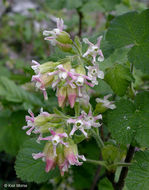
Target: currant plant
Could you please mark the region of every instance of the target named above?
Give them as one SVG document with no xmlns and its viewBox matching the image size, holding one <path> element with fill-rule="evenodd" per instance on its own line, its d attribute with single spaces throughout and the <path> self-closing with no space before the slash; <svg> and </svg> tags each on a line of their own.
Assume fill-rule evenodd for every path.
<svg viewBox="0 0 149 190">
<path fill-rule="evenodd" d="M 148 21 L 149 17 L 149 11 L 147 10 L 139 14 L 134 12 L 125 14 L 117 17 L 113 20 L 105 37 L 99 36 L 95 44 L 85 37 L 81 42 L 77 36 L 73 40 L 70 36 L 64 29 L 64 24 L 62 19 L 57 18 L 57 28 L 50 31 L 47 30 L 43 31 L 44 39 L 50 42 L 52 46 L 56 46 L 62 51 L 68 53 L 65 58 L 55 61 L 49 61 L 42 64 L 34 60 L 32 62 L 32 68 L 36 74 L 31 77 L 37 89 L 41 90 L 46 101 L 50 95 L 47 88 L 51 88 L 56 93 L 59 109 L 54 108 L 52 113 L 45 111 L 41 108 L 40 112 L 36 117 L 31 110 L 28 110 L 29 114 L 26 118 L 27 125 L 23 127 L 27 135 L 31 135 L 31 139 L 26 141 L 23 145 L 17 157 L 15 169 L 17 174 L 21 179 L 29 182 L 33 181 L 39 183 L 44 182 L 57 176 L 60 170 L 61 177 L 67 174 L 73 165 L 79 166 L 86 162 L 97 165 L 103 166 L 106 179 L 110 185 L 109 189 L 121 190 L 124 188 L 129 190 L 138 189 L 142 189 L 147 190 L 149 183 L 148 143 L 149 127 L 148 121 L 149 113 L 149 93 L 145 87 L 137 88 L 137 79 L 136 74 L 139 69 L 146 74 L 148 73 L 148 54 L 147 54 L 149 27 Z M 79 155 L 79 144 L 83 141 L 85 142 L 93 137 L 96 141 L 101 153 L 100 160 L 91 160 L 85 155 Z M 91 104 L 91 96 L 95 94 L 96 87 L 100 86 L 99 81 L 103 81 L 110 86 L 114 93 L 112 94 L 107 94 L 103 97 L 99 96 L 94 98 L 95 106 Z M 111 56 L 105 60 L 101 47 L 102 40 L 105 40 L 112 44 L 115 50 Z M 87 46 L 86 52 L 81 46 Z M 66 112 L 67 106 L 72 111 Z M 106 125 L 109 131 L 103 130 Z"/>
</svg>

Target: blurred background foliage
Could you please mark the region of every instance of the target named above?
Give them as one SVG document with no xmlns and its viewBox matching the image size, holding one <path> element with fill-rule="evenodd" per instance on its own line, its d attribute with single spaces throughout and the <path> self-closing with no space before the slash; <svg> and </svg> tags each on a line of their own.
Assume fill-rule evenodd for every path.
<svg viewBox="0 0 149 190">
<path fill-rule="evenodd" d="M 73 39 L 75 35 L 82 37 L 89 37 L 92 41 L 96 41 L 96 37 L 100 35 L 104 35 L 109 23 L 115 16 L 120 15 L 129 11 L 133 11 L 137 10 L 139 12 L 145 9 L 149 6 L 149 1 L 130 0 L 24 0 L 0 0 L 0 187 L 6 183 L 26 183 L 25 181 L 21 181 L 16 175 L 14 169 L 14 164 L 16 156 L 22 144 L 28 137 L 21 127 L 26 124 L 24 119 L 28 109 L 31 108 L 33 112 L 38 113 L 41 106 L 42 108 L 52 113 L 53 107 L 57 107 L 57 100 L 54 93 L 50 88 L 48 94 L 50 94 L 48 101 L 44 101 L 42 94 L 35 89 L 34 84 L 30 83 L 33 72 L 31 68 L 31 60 L 34 59 L 42 63 L 48 60 L 52 60 L 55 61 L 65 56 L 66 54 L 57 49 L 52 49 L 47 42 L 43 40 L 42 31 L 45 29 L 52 29 L 56 23 L 56 17 L 62 17 L 64 20 L 66 25 L 66 29 L 71 35 Z M 97 167 L 88 164 L 84 164 L 80 167 L 75 167 L 65 178 L 61 179 L 60 177 L 50 180 L 46 184 L 42 183 L 38 185 L 34 183 L 28 183 L 28 189 L 38 189 L 42 190 L 53 189 L 78 189 L 76 190 L 88 189 L 92 186 L 93 178 L 96 171 Z M 127 61 L 125 51 L 118 50 L 113 54 L 114 48 L 113 50 L 112 44 L 108 44 L 103 38 L 102 47 L 106 59 L 102 67 L 103 70 L 115 61 L 114 57 L 119 56 L 120 61 Z M 80 152 L 89 158 L 94 159 L 99 159 L 99 151 L 93 139 L 89 141 L 81 144 L 80 147 Z M 104 81 L 100 81 L 100 85 L 96 87 L 96 93 L 91 100 L 94 107 L 95 101 L 94 103 L 95 96 L 101 95 L 102 96 L 113 91 L 111 89 Z M 98 185 L 98 188 L 102 190 L 108 190 L 113 189 L 105 177 Z M 141 83 L 140 77 L 137 77 L 136 86 Z M 142 76 L 140 71 L 138 71 L 137 76 Z M 68 107 L 65 111 L 65 112 L 69 112 Z"/>
</svg>

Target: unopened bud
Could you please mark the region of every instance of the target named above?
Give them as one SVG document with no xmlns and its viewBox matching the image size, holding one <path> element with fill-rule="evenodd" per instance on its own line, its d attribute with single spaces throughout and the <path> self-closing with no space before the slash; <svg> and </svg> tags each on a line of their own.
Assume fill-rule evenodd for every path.
<svg viewBox="0 0 149 190">
<path fill-rule="evenodd" d="M 48 172 L 52 169 L 55 168 L 56 162 L 56 158 L 54 157 L 52 144 L 48 142 L 48 144 L 47 142 L 44 148 L 44 151 L 43 151 L 46 156 L 45 158 L 46 164 L 46 166 L 45 171 Z"/>
<path fill-rule="evenodd" d="M 75 88 L 71 88 L 69 85 L 67 88 L 67 94 L 69 102 L 71 108 L 73 108 L 76 100 L 77 94 L 77 89 Z"/>
<path fill-rule="evenodd" d="M 59 105 L 59 107 L 64 107 L 66 99 L 67 88 L 65 87 L 60 87 L 57 92 L 58 101 Z"/>
</svg>

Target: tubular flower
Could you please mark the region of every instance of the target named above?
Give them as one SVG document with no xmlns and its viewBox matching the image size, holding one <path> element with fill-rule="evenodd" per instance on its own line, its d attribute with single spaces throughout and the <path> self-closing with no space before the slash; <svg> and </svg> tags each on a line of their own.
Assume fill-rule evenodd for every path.
<svg viewBox="0 0 149 190">
<path fill-rule="evenodd" d="M 43 92 L 45 99 L 48 99 L 46 89 L 48 86 L 52 86 L 53 89 L 57 91 L 58 102 L 60 107 L 64 107 L 66 103 L 70 104 L 70 107 L 73 108 L 77 97 L 81 97 L 84 98 L 82 92 L 84 92 L 83 88 L 86 86 L 93 87 L 95 84 L 95 82 L 92 83 L 93 77 L 91 76 L 86 76 L 86 72 L 84 68 L 81 66 L 76 67 L 78 68 L 72 69 L 71 66 L 70 62 L 67 62 L 63 64 L 58 64 L 58 62 L 48 62 L 44 64 L 41 65 L 35 61 L 33 61 L 33 65 L 32 67 L 36 73 L 37 74 L 32 77 L 32 81 L 36 81 L 36 87 L 43 91 Z"/>
<path fill-rule="evenodd" d="M 51 31 L 46 31 L 48 30 L 43 31 L 43 35 L 46 36 L 44 39 L 50 41 L 53 46 L 57 45 L 60 48 L 65 51 L 69 51 L 68 52 L 72 50 L 72 39 L 71 41 L 70 36 L 67 32 L 63 31 L 64 26 L 64 22 L 63 19 L 58 18 L 57 21 L 57 28 L 56 28 Z"/>
<path fill-rule="evenodd" d="M 88 50 L 84 53 L 83 57 L 90 56 L 93 58 L 92 62 L 94 65 L 96 61 L 96 57 L 98 56 L 97 60 L 101 62 L 105 59 L 104 58 L 101 48 L 100 50 L 100 44 L 102 37 L 101 35 L 97 40 L 97 44 L 93 45 L 95 44 L 92 43 L 86 38 L 83 39 L 84 43 L 88 44 L 89 45 Z"/>
<path fill-rule="evenodd" d="M 74 88 L 81 87 L 85 84 L 87 84 L 87 85 L 92 87 L 94 86 L 93 84 L 88 82 L 88 80 L 91 81 L 91 78 L 85 75 L 85 72 L 82 73 L 81 70 L 82 68 L 84 71 L 84 68 L 78 67 L 75 69 L 71 69 L 71 66 L 69 62 L 63 65 L 59 65 L 57 66 L 57 70 L 53 72 L 47 74 L 50 76 L 55 76 L 55 79 L 52 84 L 52 88 L 54 88 L 60 85 L 66 86 L 68 85 L 72 87 L 70 88 Z"/>
<path fill-rule="evenodd" d="M 68 146 L 62 146 L 58 147 L 57 155 L 54 154 L 54 149 L 52 148 L 52 144 L 51 142 L 47 142 L 44 148 L 43 152 L 35 153 L 32 154 L 33 158 L 33 159 L 37 160 L 36 159 L 42 158 L 42 160 L 46 162 L 46 164 L 45 171 L 48 172 L 56 167 L 57 164 L 60 170 L 61 175 L 63 176 L 65 171 L 68 171 L 68 167 L 69 169 L 71 165 L 74 165 L 79 166 L 83 164 L 83 162 L 79 162 L 79 159 L 81 159 L 84 161 L 86 161 L 85 157 L 82 155 L 78 155 L 78 152 L 77 145 L 73 143 L 75 142 L 68 143 Z"/>
<path fill-rule="evenodd" d="M 46 143 L 45 148 L 44 146 L 44 151 L 42 152 L 37 153 L 33 153 L 32 155 L 35 160 L 41 158 L 42 158 L 42 160 L 46 162 L 46 166 L 45 170 L 47 173 L 51 170 L 55 168 L 56 164 L 56 158 L 54 154 L 53 153 L 52 144 L 50 143 Z"/>
<path fill-rule="evenodd" d="M 50 114 L 47 112 L 43 111 L 42 107 L 39 115 L 35 117 L 33 113 L 30 109 L 28 111 L 30 115 L 31 116 L 26 116 L 26 118 L 27 126 L 24 126 L 23 128 L 24 130 L 29 128 L 29 130 L 25 133 L 28 135 L 30 135 L 32 131 L 34 133 L 39 133 L 41 134 L 49 131 L 49 126 L 53 126 L 55 127 L 60 125 L 59 123 L 63 120 L 61 119 L 55 114 Z"/>
<path fill-rule="evenodd" d="M 101 78 L 103 74 L 101 70 L 100 72 L 97 65 L 93 66 L 94 67 L 93 69 L 90 65 L 88 68 L 89 72 L 88 71 L 88 76 L 86 75 L 86 71 L 83 66 L 79 66 L 74 69 L 72 69 L 70 62 L 62 63 L 64 64 L 58 64 L 61 62 L 48 62 L 41 65 L 37 62 L 33 60 L 32 63 L 34 64 L 32 67 L 36 74 L 32 76 L 32 81 L 36 82 L 36 87 L 42 90 L 45 99 L 49 99 L 48 98 L 46 90 L 50 85 L 54 90 L 56 89 L 58 100 L 59 106 L 63 108 L 65 104 L 70 104 L 70 107 L 73 108 L 77 98 L 85 98 L 84 90 L 83 89 L 87 87 L 93 87 L 98 83 L 96 79 L 96 75 Z"/>
<path fill-rule="evenodd" d="M 48 73 L 49 76 L 54 76 L 54 81 L 52 83 L 52 88 L 54 89 L 59 86 L 65 86 L 69 85 L 73 87 L 74 89 L 75 87 L 73 83 L 73 80 L 76 78 L 74 74 L 74 73 L 71 72 L 71 64 L 68 62 L 62 65 L 63 64 L 61 64 L 56 67 L 55 71 Z"/>
<path fill-rule="evenodd" d="M 87 136 L 87 132 L 85 132 L 85 129 L 90 129 L 92 127 L 100 127 L 101 125 L 101 124 L 96 122 L 97 120 L 102 119 L 102 115 L 101 114 L 97 116 L 93 116 L 91 111 L 91 109 L 87 115 L 87 113 L 83 111 L 79 117 L 75 119 L 70 118 L 70 119 L 67 120 L 67 123 L 71 124 L 72 122 L 73 126 L 73 127 L 69 135 L 72 136 L 75 132 L 75 131 L 79 130 L 83 133 L 86 138 Z"/>
<path fill-rule="evenodd" d="M 115 109 L 116 107 L 114 103 L 114 101 L 110 101 L 107 99 L 113 95 L 111 94 L 110 94 L 106 96 L 105 95 L 103 99 L 99 98 L 96 98 L 96 102 L 102 104 L 103 107 L 111 109 Z"/>
<path fill-rule="evenodd" d="M 65 159 L 62 165 L 61 166 L 61 173 L 69 170 L 67 169 L 70 168 L 71 165 L 74 165 L 79 166 L 83 164 L 83 162 L 79 162 L 79 159 L 83 159 L 81 160 L 86 161 L 85 157 L 82 155 L 78 155 L 78 152 L 77 145 L 73 143 L 70 143 L 68 147 L 64 147 L 64 155 Z"/>
<path fill-rule="evenodd" d="M 51 136 L 45 137 L 44 138 L 40 136 L 39 135 L 38 141 L 42 140 L 51 141 L 53 145 L 53 152 L 54 156 L 57 156 L 56 149 L 56 148 L 59 143 L 64 145 L 67 146 L 69 145 L 63 141 L 63 138 L 67 138 L 69 136 L 65 133 L 60 133 L 56 132 L 51 129 L 49 129 L 51 133 Z"/>
<path fill-rule="evenodd" d="M 33 64 L 32 68 L 36 74 L 32 76 L 32 82 L 33 80 L 36 84 L 36 87 L 42 91 L 45 99 L 49 99 L 48 98 L 46 90 L 47 87 L 50 86 L 54 78 L 52 77 L 54 76 L 50 76 L 49 77 L 48 72 L 53 71 L 55 67 L 60 63 L 56 62 L 48 62 L 41 65 L 37 62 L 33 60 L 32 62 Z"/>
</svg>

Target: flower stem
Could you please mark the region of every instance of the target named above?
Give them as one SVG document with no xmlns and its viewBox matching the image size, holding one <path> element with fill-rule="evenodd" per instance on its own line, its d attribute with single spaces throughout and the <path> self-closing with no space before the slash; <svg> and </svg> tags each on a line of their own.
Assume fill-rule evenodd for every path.
<svg viewBox="0 0 149 190">
<path fill-rule="evenodd" d="M 104 161 L 100 161 L 96 160 L 86 159 L 87 162 L 97 165 L 101 165 L 107 168 L 106 162 Z"/>
<path fill-rule="evenodd" d="M 78 102 L 76 103 L 74 109 L 75 107 L 75 116 L 79 116 L 80 112 L 80 104 Z"/>
<path fill-rule="evenodd" d="M 91 133 L 92 135 L 95 139 L 99 147 L 99 148 L 103 148 L 104 147 L 104 143 L 99 135 L 92 129 L 91 128 Z"/>
</svg>

